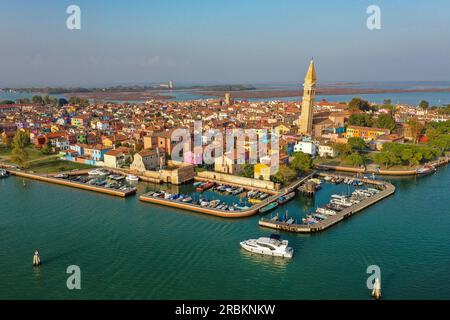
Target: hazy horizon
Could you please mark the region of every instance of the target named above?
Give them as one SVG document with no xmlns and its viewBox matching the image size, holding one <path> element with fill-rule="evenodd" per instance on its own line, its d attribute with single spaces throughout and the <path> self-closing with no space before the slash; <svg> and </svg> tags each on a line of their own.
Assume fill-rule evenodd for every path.
<svg viewBox="0 0 450 320">
<path fill-rule="evenodd" d="M 447 56 L 450 51 L 450 31 L 447 13 L 450 9 L 449 1 L 437 0 L 431 5 L 421 1 L 393 1 L 380 0 L 376 3 L 381 9 L 381 30 L 370 30 L 366 28 L 367 7 L 374 3 L 365 0 L 340 3 L 330 0 L 319 3 L 289 0 L 281 2 L 258 0 L 217 2 L 212 0 L 132 1 L 125 3 L 110 3 L 106 1 L 58 1 L 44 0 L 37 3 L 21 0 L 10 2 L 0 0 L 2 7 L 0 11 L 0 36 L 4 40 L 0 57 L 0 87 L 41 87 L 45 86 L 82 87 L 117 85 L 149 85 L 174 80 L 176 84 L 251 84 L 302 83 L 310 58 L 315 58 L 319 81 L 323 84 L 373 82 L 437 82 L 449 80 L 450 62 Z M 67 6 L 75 4 L 81 7 L 81 30 L 66 29 Z"/>
</svg>

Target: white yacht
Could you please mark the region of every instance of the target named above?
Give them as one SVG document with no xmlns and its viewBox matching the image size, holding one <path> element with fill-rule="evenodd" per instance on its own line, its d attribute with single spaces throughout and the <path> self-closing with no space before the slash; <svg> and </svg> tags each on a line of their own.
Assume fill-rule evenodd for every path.
<svg viewBox="0 0 450 320">
<path fill-rule="evenodd" d="M 290 247 L 288 247 L 288 240 L 281 240 L 278 235 L 272 235 L 270 238 L 266 237 L 262 237 L 258 239 L 252 239 L 240 242 L 240 245 L 242 248 L 253 253 L 255 253 L 272 256 L 288 258 L 292 258 L 293 254 L 293 249 Z"/>
</svg>

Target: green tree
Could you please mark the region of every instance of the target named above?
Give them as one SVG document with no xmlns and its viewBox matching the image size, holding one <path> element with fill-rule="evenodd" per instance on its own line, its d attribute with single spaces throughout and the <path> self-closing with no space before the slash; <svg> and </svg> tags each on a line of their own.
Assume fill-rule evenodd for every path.
<svg viewBox="0 0 450 320">
<path fill-rule="evenodd" d="M 450 148 L 450 135 L 448 134 L 443 134 L 435 137 L 430 137 L 430 139 L 429 144 L 434 147 L 440 148 L 443 151 L 449 150 Z"/>
<path fill-rule="evenodd" d="M 285 185 L 294 180 L 297 176 L 297 175 L 296 171 L 285 165 L 280 165 L 279 169 L 277 173 L 271 177 L 271 180 L 276 183 L 279 183 Z"/>
<path fill-rule="evenodd" d="M 369 102 L 359 97 L 355 97 L 349 102 L 348 107 L 349 105 L 349 110 L 354 111 L 368 111 L 371 109 L 370 106 Z"/>
<path fill-rule="evenodd" d="M 355 126 L 370 127 L 372 124 L 372 120 L 370 115 L 368 114 L 362 113 L 364 114 L 352 114 L 349 118 L 349 124 Z"/>
<path fill-rule="evenodd" d="M 388 157 L 386 152 L 378 152 L 380 153 L 376 153 L 373 160 L 374 160 L 374 162 L 380 165 L 384 165 L 386 168 L 389 164 L 389 157 Z"/>
<path fill-rule="evenodd" d="M 349 155 L 352 153 L 352 149 L 350 145 L 349 144 L 337 143 L 333 143 L 332 147 L 336 152 L 338 156 L 344 157 Z"/>
<path fill-rule="evenodd" d="M 11 100 L 2 100 L 1 102 L 0 100 L 0 105 L 11 105 L 15 104 L 15 102 Z"/>
<path fill-rule="evenodd" d="M 32 103 L 35 104 L 41 104 L 41 106 L 44 102 L 43 98 L 41 97 L 43 96 L 41 96 L 35 95 L 37 96 L 33 96 L 32 99 Z"/>
<path fill-rule="evenodd" d="M 248 164 L 244 164 L 242 168 L 242 175 L 243 177 L 252 178 L 254 177 L 254 165 Z"/>
<path fill-rule="evenodd" d="M 42 148 L 41 153 L 45 155 L 49 155 L 53 153 L 53 152 L 52 148 L 50 144 L 47 144 Z"/>
<path fill-rule="evenodd" d="M 360 166 L 364 165 L 364 160 L 362 156 L 358 153 L 354 152 L 356 153 L 353 153 L 346 158 L 346 161 L 351 164 L 351 165 L 360 167 Z"/>
<path fill-rule="evenodd" d="M 419 104 L 419 107 L 424 110 L 426 110 L 429 108 L 429 104 L 428 101 L 424 100 L 421 100 Z"/>
<path fill-rule="evenodd" d="M 17 130 L 12 142 L 12 149 L 11 158 L 14 162 L 23 167 L 25 167 L 29 157 L 26 147 L 29 145 L 30 141 L 28 133 L 24 132 L 25 131 Z"/>
<path fill-rule="evenodd" d="M 414 157 L 414 153 L 412 149 L 403 149 L 401 152 L 401 160 L 410 164 L 411 166 L 413 163 Z"/>
<path fill-rule="evenodd" d="M 291 168 L 297 171 L 298 172 L 304 172 L 309 171 L 311 170 L 313 165 L 311 156 L 302 152 L 297 152 L 293 154 L 293 159 L 291 163 Z"/>
<path fill-rule="evenodd" d="M 374 125 L 379 128 L 383 128 L 388 129 L 392 131 L 396 128 L 396 124 L 394 118 L 389 114 L 382 114 L 378 116 L 379 117 L 375 120 L 375 124 Z"/>
<path fill-rule="evenodd" d="M 362 138 L 356 137 L 352 137 L 350 138 L 349 138 L 347 143 L 351 148 L 352 150 L 356 151 L 360 151 L 365 149 L 366 148 L 366 144 L 364 140 Z"/>
</svg>

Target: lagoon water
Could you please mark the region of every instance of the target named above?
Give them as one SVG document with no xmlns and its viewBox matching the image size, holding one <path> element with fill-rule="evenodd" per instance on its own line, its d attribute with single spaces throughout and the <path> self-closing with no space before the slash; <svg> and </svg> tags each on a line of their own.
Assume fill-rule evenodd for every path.
<svg viewBox="0 0 450 320">
<path fill-rule="evenodd" d="M 121 199 L 91 192 L 28 180 L 25 188 L 21 179 L 10 177 L 0 181 L 0 299 L 348 299 L 371 299 L 366 284 L 368 266 L 377 265 L 381 268 L 384 299 L 450 299 L 450 167 L 441 168 L 434 176 L 391 179 L 398 189 L 395 195 L 323 233 L 312 235 L 281 234 L 296 251 L 292 261 L 248 254 L 239 248 L 240 240 L 271 234 L 271 230 L 258 227 L 258 217 L 240 220 L 226 220 L 140 202 L 136 197 Z M 332 193 L 346 191 L 347 186 L 326 185 L 313 201 L 299 197 L 277 211 L 300 217 L 304 211 L 324 203 Z M 66 287 L 66 268 L 72 264 L 81 267 L 81 291 L 69 291 Z M 41 268 L 35 270 L 31 265 L 34 249 L 40 249 L 43 261 Z M 140 193 L 153 189 L 154 185 L 142 185 Z"/>
</svg>

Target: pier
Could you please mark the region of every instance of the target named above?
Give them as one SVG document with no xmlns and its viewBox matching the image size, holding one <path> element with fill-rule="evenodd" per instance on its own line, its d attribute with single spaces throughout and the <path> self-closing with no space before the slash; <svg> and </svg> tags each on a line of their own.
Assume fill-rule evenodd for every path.
<svg viewBox="0 0 450 320">
<path fill-rule="evenodd" d="M 276 201 L 280 197 L 285 195 L 295 190 L 299 186 L 313 177 L 315 173 L 312 173 L 307 176 L 294 182 L 289 186 L 274 194 L 268 198 L 246 210 L 226 211 L 218 209 L 199 206 L 199 205 L 188 203 L 154 197 L 148 194 L 140 196 L 140 201 L 161 205 L 180 209 L 184 210 L 226 218 L 243 218 L 253 216 L 259 214 L 260 209 Z"/>
<path fill-rule="evenodd" d="M 395 193 L 395 187 L 391 184 L 387 182 L 378 181 L 366 179 L 351 178 L 356 181 L 361 181 L 367 184 L 375 185 L 382 189 L 379 193 L 339 212 L 334 216 L 329 216 L 327 219 L 315 224 L 289 224 L 285 222 L 276 221 L 272 221 L 269 219 L 263 218 L 259 221 L 259 225 L 263 227 L 297 233 L 314 233 L 323 231 L 329 228 L 372 205 L 379 202 Z M 326 176 L 329 174 L 319 173 L 318 176 Z M 340 176 L 332 175 L 336 177 L 343 177 L 345 176 Z"/>
<path fill-rule="evenodd" d="M 98 186 L 90 185 L 82 183 L 56 178 L 52 175 L 46 176 L 28 173 L 16 170 L 9 170 L 9 174 L 19 177 L 50 183 L 66 186 L 74 188 L 82 189 L 106 194 L 119 197 L 127 197 L 136 193 L 136 188 L 131 189 L 127 191 L 122 191 Z M 68 175 L 79 175 L 79 172 L 72 172 Z"/>
</svg>

